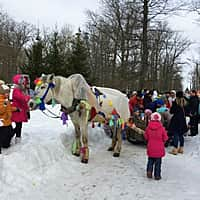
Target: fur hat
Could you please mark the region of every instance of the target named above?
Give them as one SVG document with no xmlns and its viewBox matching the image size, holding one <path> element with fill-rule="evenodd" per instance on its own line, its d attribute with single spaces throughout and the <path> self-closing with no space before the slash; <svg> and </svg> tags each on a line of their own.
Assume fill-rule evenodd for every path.
<svg viewBox="0 0 200 200">
<path fill-rule="evenodd" d="M 161 121 L 161 115 L 157 112 L 155 112 L 151 114 L 151 121 Z"/>
<path fill-rule="evenodd" d="M 5 94 L 10 92 L 10 88 L 5 84 L 0 84 L 0 94 Z"/>
<path fill-rule="evenodd" d="M 176 94 L 176 91 L 175 90 L 171 90 L 170 93 Z"/>
<path fill-rule="evenodd" d="M 6 83 L 2 80 L 0 80 L 0 85 L 4 84 Z"/>
</svg>

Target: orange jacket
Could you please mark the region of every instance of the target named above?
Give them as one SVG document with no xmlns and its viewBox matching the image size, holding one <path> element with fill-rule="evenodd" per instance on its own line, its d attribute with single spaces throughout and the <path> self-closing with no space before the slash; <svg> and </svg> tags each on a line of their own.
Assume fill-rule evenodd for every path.
<svg viewBox="0 0 200 200">
<path fill-rule="evenodd" d="M 11 125 L 12 122 L 11 121 L 12 112 L 17 110 L 17 108 L 12 106 L 9 100 L 7 100 L 5 95 L 1 94 L 0 95 L 0 117 L 1 125 L 3 122 L 3 126 L 7 126 Z"/>
</svg>

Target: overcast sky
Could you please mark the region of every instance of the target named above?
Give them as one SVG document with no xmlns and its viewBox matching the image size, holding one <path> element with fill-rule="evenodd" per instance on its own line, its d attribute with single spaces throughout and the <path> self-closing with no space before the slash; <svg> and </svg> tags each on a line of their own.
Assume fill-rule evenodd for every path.
<svg viewBox="0 0 200 200">
<path fill-rule="evenodd" d="M 0 7 L 10 15 L 14 19 L 19 22 L 23 20 L 32 24 L 34 24 L 40 27 L 44 25 L 53 29 L 56 23 L 60 27 L 66 24 L 72 25 L 76 30 L 79 26 L 83 26 L 86 21 L 86 17 L 85 12 L 87 9 L 94 10 L 98 10 L 100 0 L 0 0 Z M 173 29 L 183 32 L 185 32 L 185 36 L 186 36 L 194 42 L 200 41 L 200 35 L 199 37 L 200 28 L 196 25 L 192 19 L 195 15 L 187 13 L 186 16 L 178 17 L 177 16 L 170 19 L 170 23 Z"/>
<path fill-rule="evenodd" d="M 0 0 L 0 4 L 1 8 L 9 14 L 9 15 L 17 21 L 21 21 L 23 20 L 32 24 L 34 24 L 40 27 L 44 25 L 48 27 L 53 28 L 56 24 L 60 27 L 66 24 L 72 25 L 74 29 L 83 26 L 85 21 L 86 21 L 86 17 L 85 13 L 86 9 L 95 10 L 98 8 L 98 0 Z"/>
<path fill-rule="evenodd" d="M 85 10 L 89 9 L 94 11 L 99 9 L 100 3 L 99 5 L 100 0 L 0 0 L 0 7 L 5 11 L 14 19 L 19 22 L 23 20 L 30 23 L 40 27 L 44 26 L 54 28 L 57 23 L 58 28 L 67 24 L 72 25 L 73 30 L 77 31 L 78 27 L 83 27 L 86 20 Z M 196 44 L 191 46 L 190 50 L 185 54 L 183 59 L 186 60 L 187 58 L 192 59 L 200 60 L 199 54 L 200 51 L 197 46 L 200 46 L 200 26 L 196 25 L 194 20 L 195 16 L 191 13 L 187 13 L 181 17 L 173 16 L 169 21 L 172 29 L 178 31 L 189 39 Z M 185 67 L 184 72 L 187 76 L 188 71 L 192 64 L 192 63 Z"/>
</svg>

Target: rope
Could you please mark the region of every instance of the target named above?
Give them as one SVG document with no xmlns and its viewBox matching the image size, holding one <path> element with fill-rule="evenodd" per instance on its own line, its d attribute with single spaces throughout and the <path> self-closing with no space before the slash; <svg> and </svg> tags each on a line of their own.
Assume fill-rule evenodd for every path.
<svg viewBox="0 0 200 200">
<path fill-rule="evenodd" d="M 54 116 L 51 116 L 44 112 L 44 110 L 41 110 L 43 114 L 47 116 L 48 117 L 53 118 L 57 119 L 55 118 L 59 118 L 61 117 L 52 112 L 48 109 L 46 107 L 46 109 L 49 113 L 53 115 Z"/>
</svg>

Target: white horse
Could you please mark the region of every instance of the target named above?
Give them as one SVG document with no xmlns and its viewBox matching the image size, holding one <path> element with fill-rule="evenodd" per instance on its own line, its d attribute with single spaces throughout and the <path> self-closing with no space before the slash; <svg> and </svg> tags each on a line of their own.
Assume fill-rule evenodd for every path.
<svg viewBox="0 0 200 200">
<path fill-rule="evenodd" d="M 30 106 L 32 109 L 36 108 L 36 103 L 44 110 L 44 103 L 48 102 L 52 99 L 61 104 L 64 112 L 70 115 L 70 117 L 75 128 L 75 140 L 72 146 L 72 153 L 77 156 L 82 155 L 82 159 L 80 160 L 84 163 L 87 163 L 89 158 L 88 137 L 88 121 L 91 117 L 91 109 L 95 107 L 96 113 L 100 112 L 105 114 L 106 118 L 113 108 L 114 105 L 119 108 L 121 104 L 117 103 L 117 96 L 121 99 L 121 97 L 117 95 L 114 99 L 112 96 L 111 100 L 108 93 L 109 92 L 103 91 L 103 88 L 99 88 L 104 92 L 106 97 L 103 101 L 103 105 L 100 106 L 98 100 L 85 80 L 82 75 L 78 74 L 73 74 L 67 78 L 60 76 L 55 76 L 52 74 L 48 75 L 44 75 L 39 78 L 40 84 L 36 85 L 35 92 L 34 101 L 31 101 Z M 127 120 L 129 116 L 125 116 L 121 108 L 116 110 L 123 116 L 124 120 Z M 97 114 L 93 120 L 99 120 L 103 121 L 101 115 Z M 106 101 L 109 100 L 110 105 L 106 108 Z M 112 100 L 113 105 L 110 104 Z M 39 103 L 37 102 L 39 97 Z M 127 105 L 128 108 L 128 102 Z"/>
<path fill-rule="evenodd" d="M 97 88 L 102 94 L 102 95 L 99 99 L 101 106 L 102 111 L 106 113 L 111 113 L 114 107 L 116 109 L 120 116 L 124 121 L 127 121 L 130 116 L 130 113 L 128 104 L 129 100 L 126 95 L 121 92 L 118 90 L 110 88 L 100 87 L 94 87 Z"/>
</svg>

